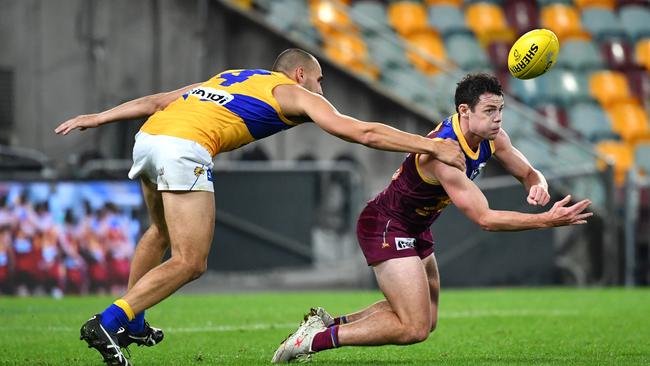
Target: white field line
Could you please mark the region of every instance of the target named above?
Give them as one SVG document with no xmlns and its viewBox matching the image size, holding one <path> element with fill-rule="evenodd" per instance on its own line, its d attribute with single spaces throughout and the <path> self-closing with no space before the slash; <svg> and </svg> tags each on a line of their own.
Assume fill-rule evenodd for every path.
<svg viewBox="0 0 650 366">
<path fill-rule="evenodd" d="M 444 311 L 439 314 L 439 319 L 455 319 L 472 318 L 495 317 L 509 317 L 548 316 L 552 317 L 571 316 L 579 315 L 579 312 L 570 310 L 550 310 L 546 311 L 528 310 L 486 310 L 484 311 Z M 281 329 L 294 329 L 298 327 L 300 321 L 296 321 L 291 323 L 257 323 L 242 325 L 209 325 L 194 327 L 166 327 L 163 331 L 177 333 L 200 333 L 246 331 Z M 70 332 L 78 330 L 76 328 L 61 326 L 52 326 L 38 327 L 26 326 L 6 327 L 0 326 L 0 330 L 35 331 Z"/>
</svg>

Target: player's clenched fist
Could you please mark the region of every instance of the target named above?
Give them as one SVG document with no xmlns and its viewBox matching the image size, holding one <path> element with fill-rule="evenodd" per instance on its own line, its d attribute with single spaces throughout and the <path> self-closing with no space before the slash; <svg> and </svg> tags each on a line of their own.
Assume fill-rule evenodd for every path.
<svg viewBox="0 0 650 366">
<path fill-rule="evenodd" d="M 538 184 L 531 187 L 527 198 L 527 202 L 532 205 L 536 205 L 543 206 L 547 204 L 550 200 L 550 196 L 545 185 Z"/>
</svg>

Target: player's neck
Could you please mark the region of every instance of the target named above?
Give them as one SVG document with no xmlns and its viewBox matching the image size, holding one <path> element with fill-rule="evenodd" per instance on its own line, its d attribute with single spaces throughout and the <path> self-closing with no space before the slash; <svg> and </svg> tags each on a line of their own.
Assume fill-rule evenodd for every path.
<svg viewBox="0 0 650 366">
<path fill-rule="evenodd" d="M 483 140 L 483 138 L 471 132 L 469 128 L 469 121 L 465 118 L 459 118 L 459 125 L 464 138 L 468 146 L 472 151 L 476 151 L 478 147 Z"/>
</svg>

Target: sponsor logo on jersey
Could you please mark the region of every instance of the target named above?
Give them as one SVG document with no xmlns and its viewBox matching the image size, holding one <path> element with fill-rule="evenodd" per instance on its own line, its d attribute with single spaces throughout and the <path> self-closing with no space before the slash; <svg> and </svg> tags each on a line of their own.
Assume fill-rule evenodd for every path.
<svg viewBox="0 0 650 366">
<path fill-rule="evenodd" d="M 212 171 L 211 169 L 207 169 L 207 180 L 211 182 L 213 182 Z"/>
<path fill-rule="evenodd" d="M 231 94 L 223 90 L 216 89 L 208 87 L 199 87 L 189 91 L 182 96 L 185 101 L 189 97 L 193 97 L 197 98 L 201 101 L 207 102 L 211 102 L 216 104 L 222 106 L 233 100 L 234 98 Z"/>
<path fill-rule="evenodd" d="M 402 238 L 396 237 L 395 240 L 396 249 L 399 250 L 404 250 L 408 249 L 416 247 L 415 246 L 415 238 Z"/>
<path fill-rule="evenodd" d="M 530 62 L 531 62 L 538 51 L 539 50 L 539 46 L 534 43 L 532 43 L 527 53 L 522 57 L 520 62 L 517 59 L 515 55 L 515 60 L 519 62 L 518 63 L 510 68 L 510 70 L 514 73 L 518 73 L 524 70 Z"/>
<path fill-rule="evenodd" d="M 481 162 L 476 169 L 473 169 L 470 175 L 470 180 L 474 180 L 480 173 L 480 172 L 486 164 L 486 162 Z"/>
</svg>

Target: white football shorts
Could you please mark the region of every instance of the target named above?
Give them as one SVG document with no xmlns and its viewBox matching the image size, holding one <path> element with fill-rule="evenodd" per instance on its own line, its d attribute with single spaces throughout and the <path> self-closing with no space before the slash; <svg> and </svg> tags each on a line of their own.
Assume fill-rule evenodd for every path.
<svg viewBox="0 0 650 366">
<path fill-rule="evenodd" d="M 200 144 L 190 140 L 164 135 L 151 135 L 141 131 L 136 134 L 133 152 L 133 164 L 127 176 L 132 180 L 141 176 L 145 177 L 158 186 L 158 191 L 207 191 L 214 192 L 212 174 L 213 163 L 210 153 Z"/>
</svg>

